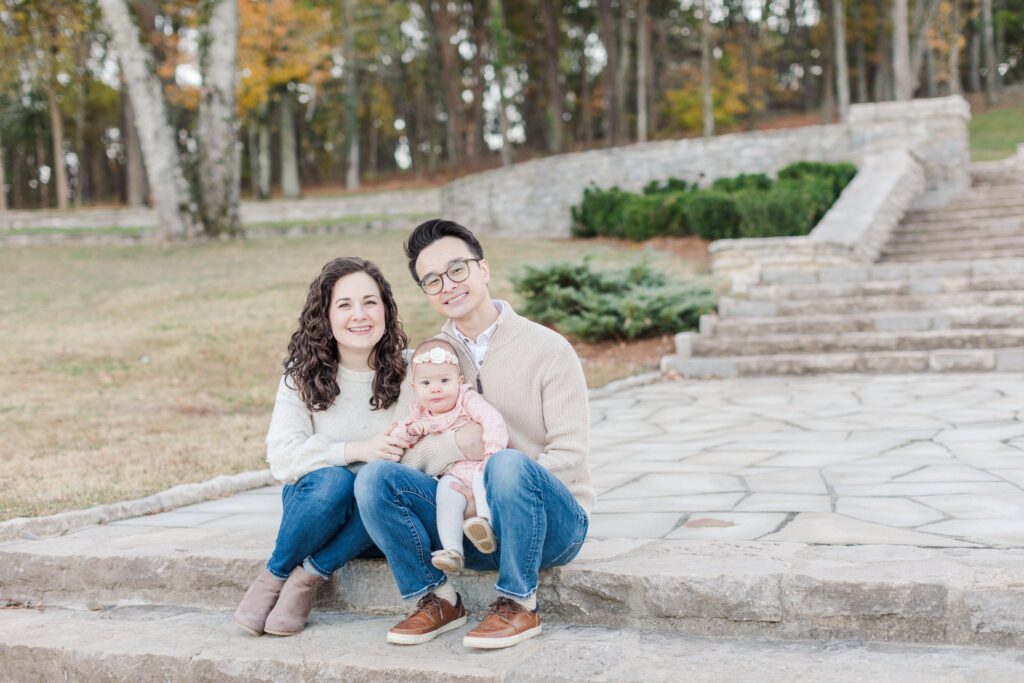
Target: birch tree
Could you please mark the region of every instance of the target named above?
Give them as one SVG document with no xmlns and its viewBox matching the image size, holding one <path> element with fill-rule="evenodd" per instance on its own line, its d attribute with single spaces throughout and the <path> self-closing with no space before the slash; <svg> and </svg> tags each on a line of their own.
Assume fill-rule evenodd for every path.
<svg viewBox="0 0 1024 683">
<path fill-rule="evenodd" d="M 909 34 L 908 9 L 907 0 L 894 0 L 893 5 L 893 65 L 895 92 L 895 100 L 904 101 L 912 99 L 914 78 L 911 69 Z"/>
<path fill-rule="evenodd" d="M 237 0 L 204 0 L 201 6 L 200 25 L 200 68 L 203 78 L 198 115 L 199 175 L 200 208 L 206 233 L 213 236 L 222 234 L 235 235 L 240 232 L 239 205 L 240 183 L 240 151 L 237 140 L 236 68 L 239 25 Z"/>
<path fill-rule="evenodd" d="M 148 177 L 152 180 L 152 191 L 159 233 L 165 240 L 184 239 L 195 235 L 198 230 L 176 144 L 175 133 L 169 122 L 163 98 L 162 86 L 154 70 L 153 59 L 141 43 L 138 31 L 125 0 L 97 0 L 136 111 L 141 145 Z"/>
<path fill-rule="evenodd" d="M 834 52 L 836 68 L 835 75 L 840 121 L 845 123 L 848 119 L 850 103 L 849 74 L 846 46 L 845 7 L 843 0 L 832 0 L 834 46 Z"/>
<path fill-rule="evenodd" d="M 701 78 L 703 125 L 703 133 L 706 138 L 714 135 L 714 111 L 711 78 L 711 30 L 709 0 L 703 0 L 701 7 L 702 20 L 701 37 Z"/>
</svg>

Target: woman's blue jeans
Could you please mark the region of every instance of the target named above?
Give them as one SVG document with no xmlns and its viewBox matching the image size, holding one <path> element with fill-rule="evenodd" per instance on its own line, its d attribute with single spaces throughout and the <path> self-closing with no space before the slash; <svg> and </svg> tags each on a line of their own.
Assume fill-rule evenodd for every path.
<svg viewBox="0 0 1024 683">
<path fill-rule="evenodd" d="M 354 495 L 355 474 L 344 467 L 325 467 L 306 474 L 294 483 L 285 486 L 282 493 L 283 513 L 274 550 L 267 564 L 267 569 L 278 578 L 284 579 L 307 559 L 319 574 L 327 577 L 350 560 L 373 548 L 373 544 L 360 518 Z"/>
<path fill-rule="evenodd" d="M 512 597 L 527 598 L 537 590 L 540 569 L 569 563 L 579 552 L 588 531 L 588 516 L 565 486 L 543 467 L 518 450 L 506 449 L 491 456 L 485 468 L 484 484 L 492 515 L 491 522 L 498 541 L 498 550 L 492 554 L 481 554 L 471 543 L 465 542 L 465 565 L 472 570 L 498 570 L 497 592 Z M 437 480 L 399 463 L 377 461 L 367 464 L 359 473 L 355 487 L 359 512 L 370 536 L 386 557 L 402 597 L 408 599 L 423 595 L 446 581 L 445 574 L 431 565 L 431 550 L 442 548 L 437 529 L 435 497 Z"/>
</svg>

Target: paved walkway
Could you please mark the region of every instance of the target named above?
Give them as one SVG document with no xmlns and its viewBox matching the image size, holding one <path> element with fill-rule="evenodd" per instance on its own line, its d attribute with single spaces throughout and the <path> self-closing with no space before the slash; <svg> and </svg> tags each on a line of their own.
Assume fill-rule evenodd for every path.
<svg viewBox="0 0 1024 683">
<path fill-rule="evenodd" d="M 937 547 L 1024 547 L 1024 374 L 796 377 L 666 382 L 621 391 L 592 401 L 592 475 L 600 497 L 592 517 L 591 536 L 741 541 L 790 541 L 821 544 L 892 544 Z M 281 513 L 277 487 L 270 487 L 157 515 L 121 521 L 115 524 L 179 527 L 260 528 L 270 541 Z"/>
</svg>

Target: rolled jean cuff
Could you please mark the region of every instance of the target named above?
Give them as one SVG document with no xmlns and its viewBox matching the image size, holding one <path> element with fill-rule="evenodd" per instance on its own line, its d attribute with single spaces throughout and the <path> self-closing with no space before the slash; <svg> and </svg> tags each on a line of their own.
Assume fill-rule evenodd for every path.
<svg viewBox="0 0 1024 683">
<path fill-rule="evenodd" d="M 329 580 L 331 578 L 331 574 L 326 572 L 319 568 L 311 558 L 307 557 L 302 564 L 303 569 L 308 572 L 316 575 L 325 580 Z"/>
<path fill-rule="evenodd" d="M 403 600 L 410 600 L 418 598 L 430 592 L 436 588 L 447 583 L 448 577 L 445 575 L 438 581 L 425 587 L 407 594 L 402 594 L 401 596 Z"/>
<path fill-rule="evenodd" d="M 277 578 L 283 581 L 287 579 L 289 575 L 287 574 L 282 576 L 282 575 L 274 571 L 270 566 L 268 561 L 266 567 L 267 571 Z"/>
<path fill-rule="evenodd" d="M 506 590 L 495 584 L 495 590 L 500 594 L 511 598 L 526 599 L 537 593 L 538 588 L 536 586 L 526 593 L 519 593 L 512 591 Z"/>
</svg>

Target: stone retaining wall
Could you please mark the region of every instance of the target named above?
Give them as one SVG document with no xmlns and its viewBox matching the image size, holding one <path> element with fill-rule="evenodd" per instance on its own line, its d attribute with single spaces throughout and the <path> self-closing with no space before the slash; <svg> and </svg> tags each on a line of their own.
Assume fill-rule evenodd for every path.
<svg viewBox="0 0 1024 683">
<path fill-rule="evenodd" d="M 850 161 L 859 164 L 868 156 L 908 147 L 920 161 L 925 175 L 925 192 L 918 199 L 919 205 L 940 204 L 969 186 L 967 125 L 970 115 L 968 103 L 960 96 L 900 102 L 853 105 L 849 123 L 773 131 L 730 134 L 709 138 L 661 141 L 549 157 L 469 176 L 446 185 L 441 192 L 442 214 L 482 233 L 568 236 L 571 224 L 570 207 L 579 203 L 584 189 L 592 185 L 637 191 L 652 180 L 663 180 L 671 176 L 707 184 L 718 177 L 757 172 L 772 173 L 793 161 Z"/>
<path fill-rule="evenodd" d="M 858 173 L 813 231 L 808 236 L 749 239 L 720 240 L 711 244 L 712 270 L 715 275 L 730 278 L 734 290 L 741 291 L 759 280 L 762 272 L 767 269 L 814 270 L 828 266 L 873 262 L 877 259 L 883 246 L 908 209 L 923 192 L 925 185 L 925 171 L 914 155 L 903 148 L 867 156 L 862 162 Z"/>
</svg>

